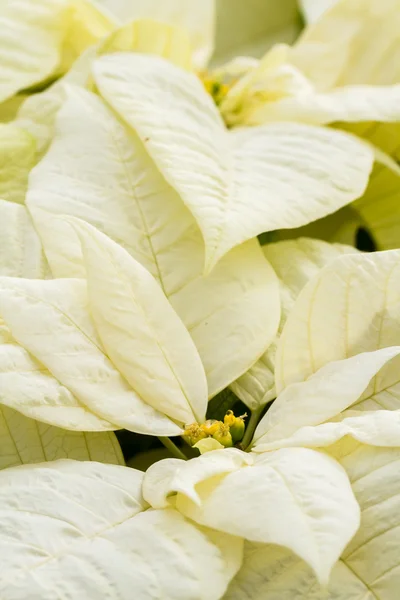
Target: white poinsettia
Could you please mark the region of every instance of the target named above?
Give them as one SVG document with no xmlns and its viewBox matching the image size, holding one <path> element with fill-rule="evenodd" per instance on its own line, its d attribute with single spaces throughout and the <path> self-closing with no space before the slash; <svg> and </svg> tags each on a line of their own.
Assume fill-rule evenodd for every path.
<svg viewBox="0 0 400 600">
<path fill-rule="evenodd" d="M 349 247 L 337 245 L 329 245 L 322 241 L 298 239 L 264 246 L 264 251 L 279 277 L 281 285 L 282 313 L 278 337 L 263 356 L 248 372 L 232 385 L 232 389 L 252 410 L 256 410 L 292 383 L 306 380 L 323 366 L 358 354 L 400 345 L 400 289 L 398 283 L 398 274 L 400 267 L 400 254 L 397 250 L 366 254 L 356 253 Z M 369 410 L 377 408 L 400 409 L 397 372 L 399 359 L 392 361 L 380 374 L 357 405 L 357 409 Z"/>
<path fill-rule="evenodd" d="M 230 89 L 221 104 L 221 111 L 229 123 L 253 125 L 280 120 L 319 124 L 325 124 L 339 121 L 354 122 L 378 121 L 383 122 L 398 122 L 400 118 L 399 104 L 400 92 L 400 73 L 393 54 L 387 57 L 385 51 L 391 42 L 397 44 L 397 21 L 399 5 L 397 1 L 382 3 L 377 0 L 340 0 L 328 11 L 321 10 L 321 16 L 305 29 L 293 47 L 277 45 L 254 67 Z M 365 54 L 367 50 L 371 60 L 365 63 Z M 385 59 L 385 69 L 379 68 Z"/>
<path fill-rule="evenodd" d="M 400 566 L 399 554 L 400 534 L 398 523 L 400 504 L 398 489 L 399 483 L 400 445 L 396 448 L 377 448 L 350 441 L 342 441 L 327 450 L 339 461 L 346 471 L 361 509 L 361 527 L 333 568 L 328 586 L 323 590 L 311 569 L 290 551 L 273 545 L 252 543 L 246 543 L 242 569 L 231 584 L 224 599 L 231 600 L 307 600 L 311 597 L 316 600 L 357 600 L 368 599 L 393 600 L 398 595 L 398 573 Z"/>
<path fill-rule="evenodd" d="M 305 380 L 285 387 L 259 424 L 254 435 L 253 452 L 248 453 L 235 449 L 206 451 L 202 456 L 187 463 L 177 460 L 161 461 L 150 468 L 145 477 L 143 491 L 146 499 L 155 509 L 172 505 L 186 516 L 199 523 L 258 543 L 284 545 L 310 565 L 320 582 L 327 584 L 331 570 L 358 528 L 358 512 L 354 504 L 349 480 L 337 463 L 328 455 L 333 444 L 337 442 L 347 444 L 349 439 L 376 447 L 374 451 L 379 455 L 381 447 L 400 448 L 400 410 L 345 411 L 371 394 L 378 398 L 383 391 L 375 382 L 398 374 L 393 361 L 400 355 L 400 346 L 385 346 L 383 337 L 383 347 L 327 363 Z M 362 277 L 371 268 L 369 255 L 345 255 L 329 264 L 316 279 L 323 289 L 324 276 L 338 288 L 330 287 L 330 295 L 342 309 L 340 293 L 346 262 L 352 265 L 354 279 L 359 272 Z M 365 281 L 357 281 L 357 291 L 370 299 L 371 310 L 358 324 L 376 335 L 373 321 L 385 322 L 387 306 L 382 305 L 377 313 L 367 276 Z M 387 252 L 374 255 L 382 271 L 384 266 L 394 274 L 393 259 L 396 254 L 396 264 L 400 265 L 398 252 Z M 390 306 L 399 308 L 400 304 L 389 285 L 386 291 Z M 298 303 L 314 283 L 313 279 L 300 295 Z M 345 331 L 335 324 L 339 336 L 345 337 Z M 350 328 L 353 324 L 349 313 L 346 322 Z M 388 282 L 387 271 L 381 277 Z M 320 330 L 320 335 L 327 339 L 327 334 Z M 379 281 L 374 282 L 381 294 Z M 333 456 L 337 459 L 340 455 L 338 450 Z M 340 277 L 333 274 L 335 268 Z M 316 311 L 319 304 L 316 296 Z"/>
<path fill-rule="evenodd" d="M 175 191 L 167 183 L 147 153 L 146 148 L 134 131 L 124 126 L 98 97 L 87 91 L 70 86 L 66 100 L 57 116 L 54 139 L 46 155 L 30 174 L 27 203 L 55 277 L 86 277 L 80 242 L 69 225 L 59 217 L 63 215 L 75 216 L 93 225 L 119 244 L 153 275 L 190 332 L 202 359 L 207 375 L 209 396 L 213 396 L 245 372 L 267 348 L 275 334 L 279 323 L 280 304 L 277 278 L 261 251 L 256 240 L 251 240 L 228 253 L 208 277 L 203 277 L 204 243 L 194 220 Z"/>
<path fill-rule="evenodd" d="M 145 477 L 143 490 L 146 500 L 157 509 L 172 504 L 186 516 L 201 524 L 242 537 L 253 542 L 286 546 L 311 566 L 320 582 L 327 584 L 331 569 L 358 528 L 358 512 L 354 505 L 349 481 L 337 463 L 320 450 L 350 437 L 359 442 L 378 447 L 400 447 L 400 411 L 345 411 L 356 404 L 386 367 L 393 369 L 393 361 L 400 353 L 400 346 L 391 346 L 327 364 L 305 381 L 291 384 L 279 395 L 259 424 L 254 435 L 253 452 L 247 453 L 237 449 L 211 450 L 198 444 L 205 453 L 201 457 L 186 463 L 175 459 L 162 461 L 150 467 Z"/>
<path fill-rule="evenodd" d="M 176 190 L 197 221 L 203 236 L 206 248 L 206 273 L 231 249 L 263 231 L 297 227 L 335 211 L 362 194 L 367 184 L 373 160 L 373 152 L 369 147 L 344 133 L 312 126 L 286 123 L 230 131 L 225 128 L 216 106 L 197 77 L 157 57 L 124 53 L 105 56 L 95 61 L 93 71 L 97 88 L 103 97 L 137 133 L 165 178 Z"/>
<path fill-rule="evenodd" d="M 109 430 L 123 427 L 138 432 L 156 435 L 178 435 L 182 425 L 196 421 L 203 422 L 207 403 L 207 383 L 202 363 L 188 332 L 152 276 L 122 248 L 89 225 L 74 223 L 82 243 L 87 279 L 32 280 L 15 278 L 0 278 L 0 315 L 17 343 L 1 344 L 1 402 L 27 415 L 68 429 L 89 430 Z"/>
<path fill-rule="evenodd" d="M 319 369 L 331 362 L 351 357 L 363 352 L 371 352 L 400 344 L 400 287 L 399 282 L 400 250 L 393 250 L 366 254 L 352 254 L 339 257 L 329 264 L 302 289 L 287 320 L 279 342 L 276 359 L 276 386 L 278 393 L 291 383 L 304 381 Z M 392 367 L 375 381 L 370 396 L 376 400 L 362 403 L 366 409 L 377 408 L 382 404 L 386 408 L 398 408 L 396 372 L 398 363 L 394 362 Z"/>
<path fill-rule="evenodd" d="M 255 450 L 259 452 L 284 446 L 326 446 L 345 436 L 351 436 L 366 444 L 400 446 L 399 413 L 399 383 L 398 370 L 400 347 L 400 291 L 398 273 L 400 266 L 400 251 L 387 251 L 373 254 L 349 254 L 335 259 L 305 286 L 295 302 L 278 343 L 275 374 L 278 397 L 259 424 L 254 436 Z"/>
<path fill-rule="evenodd" d="M 66 598 L 100 598 L 107 597 L 186 600 L 219 600 L 223 595 L 229 582 L 241 565 L 243 543 L 241 539 L 198 527 L 175 510 L 152 510 L 144 500 L 141 491 L 143 472 L 119 466 L 64 460 L 38 465 L 32 465 L 8 469 L 0 473 L 0 495 L 2 510 L 0 529 L 0 547 L 2 551 L 2 566 L 0 578 L 0 593 L 3 598 L 30 598 L 34 600 L 51 600 L 61 594 Z"/>
<path fill-rule="evenodd" d="M 376 166 L 366 193 L 354 206 L 380 249 L 396 248 L 399 244 L 400 232 L 399 210 L 400 186 L 399 172 L 395 164 L 399 160 L 400 106 L 400 72 L 397 59 L 399 44 L 397 33 L 400 5 L 397 0 L 382 3 L 378 0 L 342 0 L 335 2 L 305 2 L 307 14 L 311 14 L 311 23 L 292 47 L 277 45 L 256 65 L 248 65 L 246 73 L 240 77 L 232 76 L 227 68 L 215 73 L 215 77 L 229 82 L 237 80 L 233 85 L 229 83 L 225 97 L 220 102 L 220 109 L 228 124 L 257 125 L 279 121 L 290 121 L 314 124 L 336 124 L 366 139 L 395 160 L 384 167 Z"/>
<path fill-rule="evenodd" d="M 0 276 L 23 277 L 33 279 L 40 279 L 48 276 L 48 267 L 43 253 L 41 244 L 24 203 L 29 172 L 35 161 L 35 142 L 29 133 L 11 125 L 0 125 Z M 66 457 L 82 460 L 94 460 L 119 464 L 124 463 L 117 439 L 112 432 L 71 432 L 36 421 L 4 405 L 0 405 L 0 469 L 24 463 L 34 463 Z M 0 317 L 0 353 L 3 357 L 6 348 L 18 351 L 15 341 Z M 12 363 L 17 354 L 9 355 L 8 368 L 17 368 L 18 362 Z M 0 391 L 1 399 L 7 392 L 7 386 Z M 38 372 L 41 367 L 36 363 L 33 368 Z M 0 381 L 2 386 L 4 374 L 0 373 Z M 29 390 L 25 387 L 27 395 L 26 400 L 29 401 Z"/>
<path fill-rule="evenodd" d="M 277 334 L 273 342 L 259 360 L 242 376 L 231 385 L 232 391 L 252 410 L 257 410 L 276 396 L 275 383 L 275 359 L 278 341 L 288 317 L 300 292 L 307 282 L 318 274 L 323 267 L 334 259 L 343 254 L 358 252 L 352 247 L 340 244 L 329 244 L 321 240 L 306 238 L 296 239 L 267 244 L 261 249 L 278 276 L 280 288 L 281 308 L 281 317 Z"/>
<path fill-rule="evenodd" d="M 161 509 L 171 505 L 191 520 L 226 533 L 254 541 L 277 544 L 289 548 L 309 564 L 322 584 L 326 584 L 332 567 L 359 527 L 359 509 L 354 497 L 346 474 L 337 462 L 321 453 L 303 448 L 285 449 L 259 455 L 249 454 L 233 448 L 208 452 L 187 462 L 176 459 L 167 459 L 154 464 L 147 471 L 143 485 L 143 495 L 153 508 Z"/>
<path fill-rule="evenodd" d="M 16 117 L 17 124 L 29 130 L 36 139 L 39 153 L 43 156 L 54 135 L 54 123 L 57 113 L 66 98 L 65 86 L 71 84 L 84 88 L 91 87 L 91 64 L 97 56 L 121 51 L 154 54 L 164 57 L 175 64 L 185 69 L 191 69 L 193 51 L 186 31 L 176 26 L 147 19 L 139 19 L 123 25 L 119 25 L 81 53 L 65 74 L 42 92 L 28 96 L 19 107 Z"/>
</svg>

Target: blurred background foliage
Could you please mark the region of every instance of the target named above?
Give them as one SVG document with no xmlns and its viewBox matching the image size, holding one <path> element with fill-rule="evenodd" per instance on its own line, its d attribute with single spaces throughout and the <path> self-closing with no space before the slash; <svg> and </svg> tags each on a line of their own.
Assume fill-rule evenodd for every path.
<svg viewBox="0 0 400 600">
<path fill-rule="evenodd" d="M 301 31 L 303 23 L 296 0 L 217 0 L 217 14 L 216 47 L 213 59 L 213 64 L 219 64 L 239 55 L 261 57 L 274 43 L 292 43 Z"/>
</svg>

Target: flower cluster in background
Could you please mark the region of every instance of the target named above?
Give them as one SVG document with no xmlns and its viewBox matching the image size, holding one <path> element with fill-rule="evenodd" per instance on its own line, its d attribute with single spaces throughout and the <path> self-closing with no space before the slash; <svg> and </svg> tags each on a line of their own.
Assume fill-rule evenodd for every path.
<svg viewBox="0 0 400 600">
<path fill-rule="evenodd" d="M 1 599 L 8 600 L 100 599 L 179 600 L 397 600 L 400 576 L 400 35 L 400 0 L 236 1 L 193 0 L 1 0 L 0 13 L 0 493 Z"/>
</svg>

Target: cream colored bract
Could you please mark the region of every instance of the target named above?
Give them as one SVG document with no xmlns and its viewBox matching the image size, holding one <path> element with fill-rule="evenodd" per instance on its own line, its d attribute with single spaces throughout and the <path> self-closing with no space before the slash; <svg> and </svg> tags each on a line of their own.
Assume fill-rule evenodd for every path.
<svg viewBox="0 0 400 600">
<path fill-rule="evenodd" d="M 273 37 L 278 42 L 261 60 L 240 56 L 209 71 L 218 6 L 236 12 L 231 38 L 244 45 L 253 4 L 225 3 L 203 0 L 0 0 L 0 589 L 1 600 L 323 600 L 397 600 L 399 584 L 400 321 L 399 178 L 400 85 L 399 50 L 400 0 L 283 1 L 259 31 L 270 28 L 271 39 L 254 40 L 253 48 L 267 48 Z M 291 48 L 272 30 L 275 24 L 292 22 L 301 7 L 309 24 Z M 218 38 L 216 46 L 228 53 L 233 46 Z M 381 252 L 362 253 L 359 249 L 395 248 Z"/>
</svg>

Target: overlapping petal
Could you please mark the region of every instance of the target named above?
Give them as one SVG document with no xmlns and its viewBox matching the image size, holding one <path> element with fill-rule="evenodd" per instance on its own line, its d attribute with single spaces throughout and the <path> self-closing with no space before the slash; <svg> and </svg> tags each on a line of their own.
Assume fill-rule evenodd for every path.
<svg viewBox="0 0 400 600">
<path fill-rule="evenodd" d="M 236 248 L 225 256 L 209 276 L 203 277 L 204 244 L 194 220 L 175 191 L 168 185 L 146 152 L 146 147 L 133 132 L 128 130 L 96 96 L 80 89 L 69 87 L 68 98 L 57 116 L 56 135 L 47 154 L 31 173 L 27 198 L 27 203 L 42 241 L 54 275 L 60 277 L 85 276 L 79 240 L 65 221 L 57 217 L 64 215 L 76 216 L 93 225 L 123 247 L 157 279 L 164 292 L 190 332 L 202 359 L 207 374 L 209 395 L 214 395 L 228 385 L 251 366 L 270 344 L 278 326 L 280 306 L 278 284 L 275 274 L 263 256 L 256 239 Z"/>
<path fill-rule="evenodd" d="M 296 227 L 331 213 L 360 196 L 366 187 L 373 161 L 372 150 L 354 138 L 333 130 L 285 123 L 227 132 L 217 109 L 197 78 L 158 58 L 124 54 L 116 54 L 96 60 L 94 67 L 94 77 L 101 94 L 136 131 L 164 176 L 177 191 L 194 216 L 201 230 L 206 246 L 206 272 L 210 271 L 228 250 L 264 231 Z"/>
</svg>

